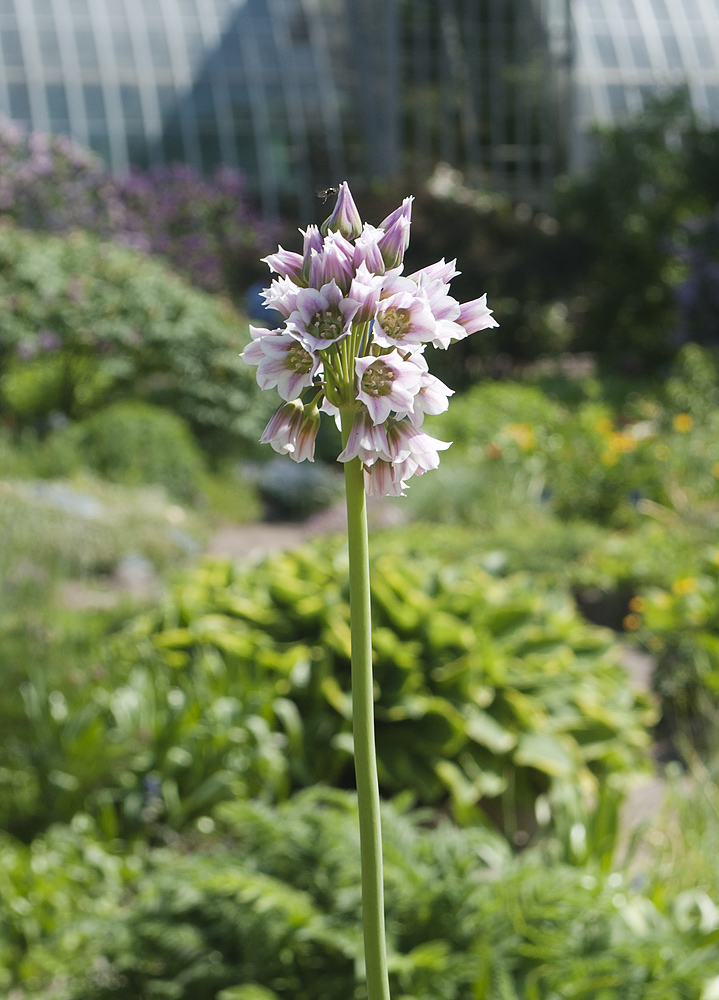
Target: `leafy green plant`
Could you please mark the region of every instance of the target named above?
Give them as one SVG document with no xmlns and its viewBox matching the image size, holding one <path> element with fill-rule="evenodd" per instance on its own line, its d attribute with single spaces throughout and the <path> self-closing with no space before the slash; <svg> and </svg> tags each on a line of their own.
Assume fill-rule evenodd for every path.
<svg viewBox="0 0 719 1000">
<path fill-rule="evenodd" d="M 29 745 L 13 745 L 14 765 L 41 794 L 27 814 L 30 824 L 106 803 L 109 828 L 161 820 L 179 827 L 220 798 L 264 792 L 275 797 L 316 781 L 343 786 L 352 783 L 352 751 L 349 700 L 349 617 L 344 560 L 335 543 L 323 543 L 243 569 L 217 561 L 191 573 L 159 610 L 139 618 L 105 658 L 118 684 L 63 695 L 27 687 L 33 730 Z M 642 765 L 647 723 L 655 718 L 647 700 L 629 690 L 610 635 L 581 623 L 566 592 L 556 586 L 544 590 L 528 577 L 492 578 L 474 561 L 453 567 L 403 556 L 393 549 L 373 562 L 377 739 L 381 782 L 387 794 L 409 788 L 421 804 L 448 804 L 460 822 L 493 822 L 524 843 L 536 826 L 535 803 L 542 796 L 545 810 L 591 815 L 600 782 L 609 781 L 619 796 L 622 776 Z M 62 788 L 50 789 L 56 771 L 68 776 Z"/>
<path fill-rule="evenodd" d="M 184 1000 L 315 1000 L 329 996 L 362 995 L 359 853 L 355 797 L 339 791 L 312 788 L 278 808 L 251 802 L 225 804 L 180 844 L 152 849 L 102 842 L 87 815 L 77 815 L 70 826 L 57 825 L 26 847 L 5 837 L 0 844 L 0 989 L 21 991 L 28 1000 L 147 1000 L 160 996 Z M 530 851 L 514 861 L 498 835 L 480 828 L 458 829 L 445 820 L 428 826 L 423 813 L 403 813 L 400 802 L 383 810 L 389 963 L 393 994 L 425 1000 L 457 1000 L 538 997 L 662 1000 L 668 995 L 698 997 L 719 973 L 715 871 L 700 838 L 717 824 L 711 809 L 684 809 L 681 834 L 674 819 L 651 830 L 647 871 L 601 871 L 548 863 L 541 851 Z"/>
<path fill-rule="evenodd" d="M 132 251 L 77 232 L 66 238 L 36 235 L 8 227 L 0 229 L 0 408 L 5 420 L 15 428 L 33 424 L 45 428 L 61 414 L 76 421 L 115 401 L 135 397 L 173 410 L 189 424 L 203 448 L 212 454 L 253 450 L 269 412 L 251 373 L 238 356 L 246 338 L 242 323 L 227 303 L 192 289 L 155 260 L 149 260 Z"/>
</svg>

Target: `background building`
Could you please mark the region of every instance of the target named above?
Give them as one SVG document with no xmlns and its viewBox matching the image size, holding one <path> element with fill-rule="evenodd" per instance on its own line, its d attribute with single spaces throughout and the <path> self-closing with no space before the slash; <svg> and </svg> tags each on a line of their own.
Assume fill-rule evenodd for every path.
<svg viewBox="0 0 719 1000">
<path fill-rule="evenodd" d="M 220 164 L 243 169 L 269 215 L 290 203 L 305 218 L 314 214 L 315 191 L 346 177 L 356 184 L 401 175 L 426 176 L 440 159 L 465 170 L 477 181 L 531 200 L 540 200 L 556 172 L 585 155 L 582 137 L 593 120 L 606 120 L 639 107 L 648 90 L 688 81 L 696 110 L 719 121 L 719 0 L 0 0 L 0 111 L 33 129 L 65 133 L 96 150 L 116 172 L 181 160 L 209 173 Z"/>
</svg>

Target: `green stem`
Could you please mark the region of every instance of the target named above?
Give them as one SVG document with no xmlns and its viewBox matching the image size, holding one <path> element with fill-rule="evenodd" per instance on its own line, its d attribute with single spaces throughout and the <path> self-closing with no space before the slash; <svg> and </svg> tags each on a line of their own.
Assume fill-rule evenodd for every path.
<svg viewBox="0 0 719 1000">
<path fill-rule="evenodd" d="M 358 800 L 361 854 L 362 906 L 368 1000 L 390 1000 L 385 941 L 382 851 L 379 792 L 376 759 L 374 729 L 369 557 L 366 504 L 362 466 L 359 458 L 345 463 L 345 476 L 348 529 L 350 590 L 352 688 L 354 757 Z M 341 413 L 343 447 L 347 443 L 355 412 L 355 408 L 343 407 Z"/>
</svg>

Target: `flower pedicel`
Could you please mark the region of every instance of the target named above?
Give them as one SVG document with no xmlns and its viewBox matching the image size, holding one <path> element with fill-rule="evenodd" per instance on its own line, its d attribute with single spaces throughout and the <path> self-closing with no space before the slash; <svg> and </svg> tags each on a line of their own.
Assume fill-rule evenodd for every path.
<svg viewBox="0 0 719 1000">
<path fill-rule="evenodd" d="M 257 366 L 257 380 L 262 389 L 276 387 L 284 402 L 270 421 L 261 440 L 297 461 L 314 460 L 314 442 L 319 424 L 318 411 L 329 413 L 340 423 L 340 411 L 352 412 L 353 422 L 349 442 L 338 458 L 343 462 L 361 457 L 366 492 L 372 495 L 403 495 L 408 479 L 438 466 L 438 452 L 448 446 L 419 430 L 425 415 L 446 411 L 451 390 L 429 372 L 423 353 L 427 344 L 444 349 L 471 334 L 498 325 L 486 303 L 486 294 L 462 305 L 451 295 L 449 283 L 459 272 L 443 259 L 408 276 L 403 275 L 403 257 L 409 243 L 412 198 L 408 198 L 376 228 L 362 223 L 347 183 L 340 186 L 334 211 L 321 227 L 309 226 L 303 234 L 303 254 L 281 249 L 264 259 L 277 276 L 263 294 L 267 306 L 285 316 L 285 327 L 273 331 L 251 327 L 252 341 L 241 355 L 248 364 Z"/>
</svg>

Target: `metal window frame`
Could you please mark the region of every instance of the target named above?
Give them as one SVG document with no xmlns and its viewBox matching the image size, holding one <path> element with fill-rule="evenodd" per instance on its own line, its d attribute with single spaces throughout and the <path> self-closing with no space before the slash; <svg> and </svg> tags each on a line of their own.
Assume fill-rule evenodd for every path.
<svg viewBox="0 0 719 1000">
<path fill-rule="evenodd" d="M 50 132 L 50 119 L 45 90 L 45 74 L 39 44 L 38 26 L 33 5 L 25 0 L 15 3 L 16 20 L 23 54 L 26 87 L 27 87 L 32 130 Z"/>
<path fill-rule="evenodd" d="M 112 39 L 111 23 L 105 0 L 91 0 L 88 6 L 98 59 L 100 80 L 105 108 L 106 133 L 109 141 L 112 172 L 121 175 L 127 174 L 129 168 L 127 136 L 120 92 L 120 82 Z"/>
<path fill-rule="evenodd" d="M 190 67 L 185 41 L 185 33 L 181 26 L 183 18 L 176 0 L 158 0 L 159 5 L 160 21 L 164 28 L 170 58 L 176 102 L 186 161 L 198 170 L 202 169 L 202 162 L 196 116 L 188 113 L 188 102 L 192 102 L 192 91 L 194 82 Z"/>
</svg>

